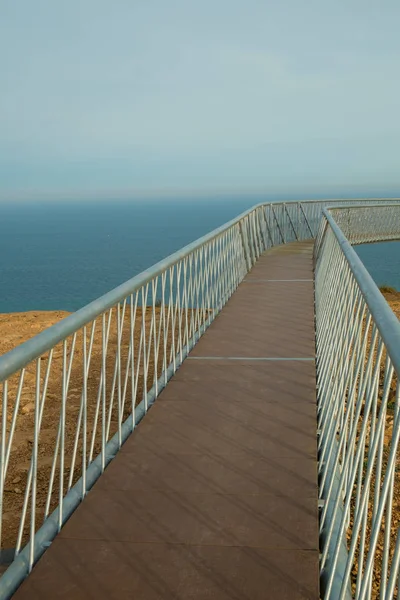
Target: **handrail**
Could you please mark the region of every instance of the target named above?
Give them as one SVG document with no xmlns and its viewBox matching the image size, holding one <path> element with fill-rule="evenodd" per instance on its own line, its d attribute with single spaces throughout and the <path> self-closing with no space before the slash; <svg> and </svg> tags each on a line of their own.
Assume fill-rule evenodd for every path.
<svg viewBox="0 0 400 600">
<path fill-rule="evenodd" d="M 283 202 L 259 204 L 144 271 L 8 353 L 0 357 L 0 383 L 3 387 L 0 453 L 0 548 L 5 485 L 13 458 L 13 443 L 18 428 L 20 408 L 25 392 L 34 406 L 30 468 L 21 487 L 26 483 L 15 546 L 15 560 L 0 581 L 0 600 L 8 598 L 30 570 L 71 513 L 76 508 L 172 376 L 262 253 L 275 245 L 316 237 L 317 285 L 316 289 L 318 362 L 318 373 L 323 375 L 318 396 L 329 387 L 332 364 L 327 356 L 331 341 L 318 316 L 322 303 L 329 304 L 318 273 L 329 279 L 326 258 L 333 247 L 334 236 L 348 269 L 357 271 L 352 286 L 367 289 L 363 296 L 365 304 L 373 303 L 373 319 L 384 333 L 381 337 L 391 357 L 397 339 L 392 319 L 375 292 L 369 292 L 372 280 L 330 214 L 339 206 L 350 211 L 367 206 L 373 211 L 390 206 L 400 209 L 400 200 L 393 199 L 388 203 L 374 199 L 338 200 Z M 38 525 L 36 484 L 42 422 L 49 407 L 48 394 L 51 386 L 51 401 L 54 453 L 50 472 L 46 474 L 46 490 L 38 513 L 45 523 Z M 329 472 L 337 474 L 337 464 L 342 459 L 343 449 L 338 445 L 337 453 L 323 445 L 332 436 L 329 419 L 324 422 L 320 444 L 323 454 L 328 454 Z M 332 416 L 331 406 L 321 404 L 322 417 Z M 66 472 L 64 464 L 65 455 L 71 458 L 70 471 Z M 70 440 L 66 430 L 71 421 L 73 425 Z M 79 400 L 71 408 L 71 395 Z M 322 320 L 324 324 L 329 321 L 326 311 Z M 396 357 L 392 363 L 397 370 L 399 363 Z"/>
<path fill-rule="evenodd" d="M 336 237 L 351 270 L 362 294 L 368 306 L 370 312 L 383 340 L 396 372 L 400 374 L 400 323 L 379 290 L 376 284 L 350 243 L 336 223 L 331 213 L 333 211 L 341 208 L 336 206 L 334 209 L 330 208 L 323 209 L 323 213 Z M 400 238 L 400 222 L 399 224 L 399 240 Z M 377 205 L 373 205 L 369 208 L 377 207 Z M 348 208 L 359 208 L 357 207 L 345 207 Z"/>
<path fill-rule="evenodd" d="M 210 242 L 238 223 L 261 205 L 256 205 L 220 227 L 201 237 L 153 265 L 75 312 L 4 355 L 0 357 L 0 382 L 6 379 L 16 371 L 46 352 L 58 343 L 86 325 L 136 291 L 199 248 Z"/>
<path fill-rule="evenodd" d="M 106 311 L 181 260 L 196 250 L 209 243 L 258 209 L 268 205 L 260 203 L 245 211 L 237 217 L 179 250 L 127 281 L 93 301 L 4 355 L 0 356 L 0 382 L 5 380 L 17 370 L 22 368 L 46 352 L 58 343 L 92 321 Z M 311 204 L 315 205 L 323 203 L 329 205 L 338 202 L 342 207 L 346 206 L 343 199 L 331 199 L 329 200 L 312 200 L 281 202 L 277 202 L 276 206 Z M 357 199 L 357 203 L 374 202 L 378 199 Z M 400 199 L 392 199 L 393 202 L 400 201 Z M 267 203 L 272 206 L 276 203 Z M 386 199 L 381 199 L 382 204 Z M 349 200 L 353 204 L 355 200 Z"/>
<path fill-rule="evenodd" d="M 366 599 L 379 592 L 382 599 L 390 600 L 394 597 L 400 562 L 400 536 L 393 534 L 394 518 L 393 499 L 400 489 L 400 482 L 397 475 L 396 458 L 400 435 L 400 324 L 338 223 L 344 215 L 348 216 L 349 238 L 356 243 L 362 243 L 363 237 L 358 228 L 362 211 L 373 225 L 370 236 L 375 241 L 400 238 L 400 206 L 396 203 L 363 206 L 325 207 L 314 252 L 315 268 L 316 342 L 317 346 L 319 495 L 323 506 L 320 519 L 321 559 L 321 593 L 324 600 Z M 351 223 L 357 224 L 356 231 L 351 230 Z"/>
</svg>

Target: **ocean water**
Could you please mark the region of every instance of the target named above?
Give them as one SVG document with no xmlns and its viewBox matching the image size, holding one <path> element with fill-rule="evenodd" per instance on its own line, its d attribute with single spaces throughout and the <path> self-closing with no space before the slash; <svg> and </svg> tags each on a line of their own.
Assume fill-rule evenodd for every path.
<svg viewBox="0 0 400 600">
<path fill-rule="evenodd" d="M 0 312 L 16 312 L 32 310 L 76 310 L 167 256 L 239 214 L 257 202 L 253 199 L 182 201 L 157 201 L 133 202 L 125 201 L 95 202 L 91 201 L 62 203 L 56 202 L 0 204 Z"/>
<path fill-rule="evenodd" d="M 354 247 L 359 256 L 378 286 L 386 285 L 391 286 L 400 291 L 400 242 L 384 242 L 372 244 L 366 244 Z"/>
<path fill-rule="evenodd" d="M 168 255 L 234 217 L 259 201 L 255 197 L 230 200 L 218 198 L 186 201 L 154 200 L 139 202 L 120 201 L 98 202 L 17 202 L 12 204 L 0 203 L 0 312 L 16 312 L 32 310 L 53 310 L 60 309 L 74 311 Z M 359 246 L 358 252 L 377 283 L 391 285 L 400 289 L 400 242 Z"/>
</svg>

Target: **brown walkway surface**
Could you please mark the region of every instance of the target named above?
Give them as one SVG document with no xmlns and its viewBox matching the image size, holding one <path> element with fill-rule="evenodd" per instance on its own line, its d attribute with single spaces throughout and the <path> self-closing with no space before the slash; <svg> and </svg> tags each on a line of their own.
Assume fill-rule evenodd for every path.
<svg viewBox="0 0 400 600">
<path fill-rule="evenodd" d="M 195 599 L 251 600 L 318 599 L 318 561 L 315 370 L 312 244 L 302 243 L 274 249 L 262 257 L 222 311 L 128 441 L 18 591 L 16 600 L 91 599 L 180 600 Z M 262 360 L 271 358 L 304 360 Z"/>
</svg>

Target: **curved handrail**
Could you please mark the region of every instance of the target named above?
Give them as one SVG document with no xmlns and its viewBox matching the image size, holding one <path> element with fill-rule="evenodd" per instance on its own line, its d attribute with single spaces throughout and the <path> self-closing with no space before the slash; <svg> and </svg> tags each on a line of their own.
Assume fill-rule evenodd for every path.
<svg viewBox="0 0 400 600">
<path fill-rule="evenodd" d="M 14 349 L 0 357 L 0 382 L 6 379 L 13 373 L 46 352 L 57 344 L 101 315 L 106 311 L 117 304 L 183 259 L 206 244 L 212 241 L 245 218 L 261 205 L 256 205 L 220 227 L 205 235 L 165 258 L 103 295 Z"/>
<path fill-rule="evenodd" d="M 30 471 L 28 476 L 16 550 L 17 558 L 0 581 L 0 599 L 9 598 L 12 592 L 43 552 L 46 544 L 52 540 L 71 513 L 75 509 L 197 341 L 230 297 L 262 252 L 275 245 L 315 237 L 323 214 L 325 221 L 325 230 L 320 229 L 316 244 L 319 250 L 324 243 L 324 232 L 329 226 L 332 232 L 341 233 L 330 212 L 322 210 L 329 205 L 331 212 L 340 206 L 348 210 L 366 205 L 371 208 L 396 205 L 400 210 L 400 201 L 348 200 L 332 200 L 259 204 L 129 280 L 0 358 L 0 380 L 3 384 L 3 416 L 1 425 L 0 462 L 0 538 L 2 497 L 23 388 L 25 367 L 32 363 L 35 371 L 34 410 L 35 428 Z M 63 346 L 59 427 L 55 443 L 54 455 L 43 526 L 37 531 L 34 511 L 31 517 L 30 542 L 22 549 L 28 504 L 35 506 L 36 497 L 35 482 L 42 415 L 44 410 L 54 347 L 61 342 Z M 79 362 L 79 371 L 83 376 L 80 406 L 72 452 L 72 466 L 66 493 L 61 485 L 58 508 L 49 514 L 58 461 L 66 452 L 63 435 L 72 364 L 74 360 Z M 97 319 L 101 335 L 101 360 L 97 396 L 88 397 L 87 382 L 90 373 L 94 324 Z M 349 258 L 349 268 L 357 269 L 357 285 L 370 286 L 372 281 L 347 241 L 341 238 L 342 246 Z M 7 419 L 8 379 L 14 375 L 20 378 L 10 425 Z M 88 454 L 85 441 L 79 446 L 89 400 L 96 415 L 92 433 L 87 431 Z M 114 355 L 109 356 L 109 341 L 112 310 L 116 323 Z M 385 309 L 383 318 L 379 306 L 374 311 L 381 328 L 387 329 L 390 320 Z M 147 386 L 150 352 L 154 353 L 155 368 L 153 378 Z M 82 475 L 74 485 L 74 469 L 79 457 L 82 462 Z M 74 350 L 77 338 L 83 345 L 83 356 L 75 359 Z M 101 435 L 101 453 L 95 458 L 95 435 Z M 114 409 L 118 413 L 117 430 L 109 429 Z M 143 377 L 143 395 L 138 398 L 138 380 Z M 123 349 L 127 354 L 126 372 L 121 367 Z M 161 306 L 156 305 L 155 292 L 161 288 Z M 386 336 L 391 353 L 394 343 L 391 333 Z M 46 353 L 46 373 L 41 372 L 42 358 Z M 379 304 L 375 293 L 364 297 Z M 123 330 L 127 321 L 128 339 L 123 340 Z M 141 331 L 138 339 L 134 337 L 137 325 Z M 129 402 L 130 410 L 127 419 L 124 409 Z M 87 337 L 89 324 L 93 324 L 91 336 Z M 160 355 L 162 359 L 161 370 L 157 371 Z M 111 374 L 107 370 L 107 359 L 111 364 Z M 128 378 L 133 390 L 128 390 Z"/>
<path fill-rule="evenodd" d="M 349 238 L 354 234 L 350 224 L 357 223 L 365 206 L 325 207 L 315 248 L 316 342 L 317 347 L 319 486 L 319 494 L 323 504 L 320 523 L 321 554 L 321 589 L 324 600 L 333 599 L 370 598 L 374 573 L 378 578 L 382 598 L 393 598 L 400 560 L 400 538 L 397 532 L 396 551 L 391 544 L 392 506 L 396 468 L 396 457 L 400 434 L 400 324 L 338 223 L 341 217 L 349 217 Z M 381 227 L 370 233 L 374 241 L 400 238 L 400 205 L 393 203 L 368 207 L 372 224 L 374 208 Z M 383 556 L 381 572 L 376 575 L 374 567 L 379 536 L 385 536 L 380 541 Z M 395 399 L 393 428 L 387 419 L 388 403 L 391 393 Z M 355 227 L 353 243 L 363 243 L 363 236 Z M 351 590 L 351 573 L 357 561 L 357 577 Z M 380 484 L 373 480 L 374 472 Z"/>
<path fill-rule="evenodd" d="M 323 210 L 324 215 L 336 237 L 346 259 L 367 305 L 393 363 L 394 368 L 400 375 L 400 322 L 396 317 L 356 252 L 337 224 L 332 214 L 332 210 L 339 210 L 340 206 L 333 209 L 329 208 Z M 400 239 L 400 206 L 399 209 L 399 230 L 396 239 Z M 377 207 L 381 208 L 381 206 L 374 205 L 369 208 Z M 389 203 L 384 206 L 391 206 Z M 345 207 L 348 209 L 353 207 Z"/>
<path fill-rule="evenodd" d="M 15 372 L 40 356 L 84 326 L 88 324 L 131 294 L 138 290 L 171 267 L 195 251 L 214 240 L 231 228 L 243 221 L 256 211 L 267 206 L 277 207 L 291 205 L 331 205 L 338 202 L 341 207 L 346 206 L 345 202 L 349 202 L 353 206 L 360 203 L 367 203 L 372 206 L 376 206 L 376 199 L 362 199 L 356 200 L 331 199 L 329 200 L 313 200 L 281 202 L 256 205 L 225 224 L 184 247 L 127 281 L 88 304 L 75 312 L 4 355 L 0 356 L 0 382 L 5 380 Z M 381 204 L 386 203 L 386 199 L 380 199 Z M 400 201 L 400 199 L 392 199 L 393 202 Z"/>
</svg>

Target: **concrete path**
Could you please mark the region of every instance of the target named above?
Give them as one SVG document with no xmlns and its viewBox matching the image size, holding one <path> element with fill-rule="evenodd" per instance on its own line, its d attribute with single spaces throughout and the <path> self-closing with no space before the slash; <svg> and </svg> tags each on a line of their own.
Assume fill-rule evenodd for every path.
<svg viewBox="0 0 400 600">
<path fill-rule="evenodd" d="M 221 599 L 226 600 L 317 600 L 319 596 L 314 314 L 312 243 L 298 243 L 269 250 L 257 263 L 114 460 L 16 594 L 16 600 L 92 599 L 177 600 Z"/>
</svg>

